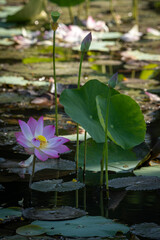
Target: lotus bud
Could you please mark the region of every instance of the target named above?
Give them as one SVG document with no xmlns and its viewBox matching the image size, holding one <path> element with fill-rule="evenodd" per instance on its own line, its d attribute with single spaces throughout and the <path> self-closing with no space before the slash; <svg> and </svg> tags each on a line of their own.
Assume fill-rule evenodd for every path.
<svg viewBox="0 0 160 240">
<path fill-rule="evenodd" d="M 92 40 L 92 36 L 91 31 L 83 40 L 81 44 L 81 52 L 87 52 L 88 51 Z"/>
<path fill-rule="evenodd" d="M 118 73 L 115 73 L 108 82 L 108 87 L 113 88 L 115 88 L 116 85 L 118 80 Z"/>
<path fill-rule="evenodd" d="M 58 20 L 60 16 L 60 13 L 58 12 L 51 12 L 51 17 L 53 22 L 51 23 L 51 27 L 53 31 L 56 31 L 58 27 L 57 19 Z"/>
</svg>

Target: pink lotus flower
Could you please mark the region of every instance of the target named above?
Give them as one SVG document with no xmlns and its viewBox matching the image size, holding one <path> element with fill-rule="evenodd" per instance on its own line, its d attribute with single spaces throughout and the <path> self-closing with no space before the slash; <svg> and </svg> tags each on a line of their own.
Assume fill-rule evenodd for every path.
<svg viewBox="0 0 160 240">
<path fill-rule="evenodd" d="M 37 158 L 43 161 L 45 161 L 49 158 L 57 158 L 59 157 L 59 153 L 63 153 L 67 151 L 69 151 L 69 147 L 62 145 L 70 140 L 63 137 L 58 137 L 54 135 L 55 133 L 55 126 L 51 125 L 45 126 L 44 128 L 43 123 L 43 117 L 40 117 L 38 121 L 37 121 L 33 118 L 31 116 L 26 124 L 24 121 L 19 120 L 19 124 L 22 131 L 23 132 L 19 132 L 15 133 L 16 139 L 18 143 L 24 147 L 27 153 L 31 154 L 35 154 Z"/>
</svg>

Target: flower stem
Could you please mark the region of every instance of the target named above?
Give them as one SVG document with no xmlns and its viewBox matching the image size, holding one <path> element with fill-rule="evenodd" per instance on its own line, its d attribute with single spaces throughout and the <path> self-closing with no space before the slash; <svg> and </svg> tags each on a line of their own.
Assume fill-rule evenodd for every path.
<svg viewBox="0 0 160 240">
<path fill-rule="evenodd" d="M 56 31 L 53 31 L 53 75 L 54 79 L 55 93 L 55 111 L 56 125 L 56 136 L 58 136 L 58 111 L 57 96 L 57 91 L 56 76 L 55 61 L 55 37 Z"/>
<path fill-rule="evenodd" d="M 105 157 L 104 154 L 104 150 L 103 148 L 103 153 L 101 163 L 101 169 L 100 182 L 100 187 L 104 186 L 103 185 L 103 179 L 104 173 L 103 175 L 104 165 L 104 161 Z"/>
<path fill-rule="evenodd" d="M 138 24 L 138 0 L 133 0 L 133 17 L 136 21 L 137 26 Z"/>
<path fill-rule="evenodd" d="M 87 133 L 85 130 L 84 141 L 84 158 L 83 171 L 83 181 L 85 184 L 85 176 L 86 172 L 85 174 L 86 169 L 86 165 L 87 151 Z"/>
<path fill-rule="evenodd" d="M 77 135 L 76 150 L 76 177 L 78 181 L 78 167 L 79 153 L 79 125 L 77 122 Z M 78 80 L 78 84 L 77 88 L 80 89 L 80 81 L 81 73 L 82 65 L 84 54 L 82 51 L 81 55 L 79 69 Z"/>
<path fill-rule="evenodd" d="M 73 25 L 74 18 L 73 17 L 72 9 L 69 5 L 68 9 L 69 11 L 70 20 Z"/>
<path fill-rule="evenodd" d="M 29 184 L 29 188 L 31 185 L 33 180 L 35 169 L 35 164 L 36 158 L 35 154 L 33 159 L 32 166 L 32 173 L 30 177 Z"/>
<path fill-rule="evenodd" d="M 106 112 L 105 127 L 105 143 L 104 148 L 105 164 L 105 171 L 106 187 L 106 196 L 108 200 L 109 198 L 109 194 L 108 179 L 108 126 L 109 110 L 110 100 L 111 94 L 110 87 L 109 87 L 107 99 L 107 107 Z"/>
</svg>

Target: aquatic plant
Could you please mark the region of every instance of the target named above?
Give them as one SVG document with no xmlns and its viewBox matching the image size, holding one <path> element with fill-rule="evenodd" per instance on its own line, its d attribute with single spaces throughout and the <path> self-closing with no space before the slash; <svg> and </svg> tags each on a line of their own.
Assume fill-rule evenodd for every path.
<svg viewBox="0 0 160 240">
<path fill-rule="evenodd" d="M 19 144 L 24 147 L 26 152 L 31 155 L 34 154 L 33 166 L 32 177 L 34 176 L 34 172 L 36 156 L 40 161 L 45 161 L 49 158 L 59 158 L 59 154 L 62 153 L 66 152 L 70 149 L 67 146 L 63 145 L 65 143 L 69 141 L 67 138 L 55 136 L 55 126 L 52 125 L 44 126 L 43 116 L 41 116 L 37 122 L 34 118 L 30 117 L 27 123 L 21 120 L 19 120 L 19 124 L 22 132 L 17 132 L 15 133 L 16 139 Z"/>
<path fill-rule="evenodd" d="M 59 12 L 53 12 L 52 11 L 51 16 L 53 23 L 52 21 L 51 25 L 53 32 L 53 75 L 54 79 L 55 95 L 55 110 L 56 126 L 56 134 L 58 137 L 58 110 L 57 95 L 57 91 L 56 76 L 55 60 L 55 39 L 56 31 L 58 27 L 58 25 L 57 20 L 58 20 L 60 16 Z"/>
<path fill-rule="evenodd" d="M 92 40 L 92 36 L 90 32 L 83 40 L 81 44 L 81 55 L 79 69 L 78 80 L 78 84 L 77 89 L 80 89 L 80 82 L 81 74 L 82 64 L 84 56 L 84 54 L 88 51 Z M 78 164 L 79 148 L 79 125 L 77 122 L 77 138 L 76 153 L 76 173 L 78 179 Z M 85 143 L 86 141 L 86 132 L 85 134 Z"/>
</svg>

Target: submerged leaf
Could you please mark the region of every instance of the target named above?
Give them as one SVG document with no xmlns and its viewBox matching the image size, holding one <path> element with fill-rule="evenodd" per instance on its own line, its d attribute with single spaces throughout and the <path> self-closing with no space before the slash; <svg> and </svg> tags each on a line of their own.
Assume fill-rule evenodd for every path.
<svg viewBox="0 0 160 240">
<path fill-rule="evenodd" d="M 103 217 L 99 216 L 83 216 L 85 217 L 78 218 L 74 220 L 60 221 L 51 222 L 45 221 L 35 221 L 31 224 L 35 224 L 41 226 L 45 228 L 47 235 L 55 235 L 59 234 L 64 236 L 75 237 L 92 237 L 96 236 L 101 237 L 113 237 L 115 236 L 117 232 L 121 232 L 126 233 L 130 230 L 127 226 L 117 223 L 110 219 L 107 219 Z"/>
<path fill-rule="evenodd" d="M 45 233 L 45 229 L 42 227 L 36 225 L 30 224 L 25 226 L 19 227 L 16 231 L 16 233 L 23 236 L 28 236 L 26 237 L 31 236 L 37 236 L 41 235 Z"/>
<path fill-rule="evenodd" d="M 158 177 L 152 177 L 142 176 L 139 176 L 135 177 L 126 177 L 113 179 L 109 181 L 109 187 L 118 188 L 126 188 L 126 190 L 138 191 L 147 190 L 153 190 L 160 189 L 160 178 Z"/>
<path fill-rule="evenodd" d="M 74 208 L 67 206 L 63 206 L 59 208 L 45 209 L 40 209 L 30 208 L 24 209 L 22 213 L 24 217 L 29 219 L 36 220 L 46 220 L 50 221 L 57 220 L 64 220 L 77 218 L 86 215 L 86 212 L 82 210 L 75 208 Z"/>
<path fill-rule="evenodd" d="M 160 236 L 160 226 L 154 223 L 143 223 L 139 224 L 136 224 L 131 226 L 131 231 L 132 233 L 141 237 L 145 238 L 149 239 L 148 238 L 152 239 L 159 240 Z"/>
<path fill-rule="evenodd" d="M 35 182 L 31 185 L 31 189 L 34 190 L 42 192 L 53 192 L 51 191 L 61 192 L 72 191 L 77 190 L 84 187 L 84 184 L 79 182 L 75 182 L 71 181 L 67 182 L 62 182 L 64 181 L 60 179 L 58 180 L 47 180 L 36 182 Z"/>
</svg>

